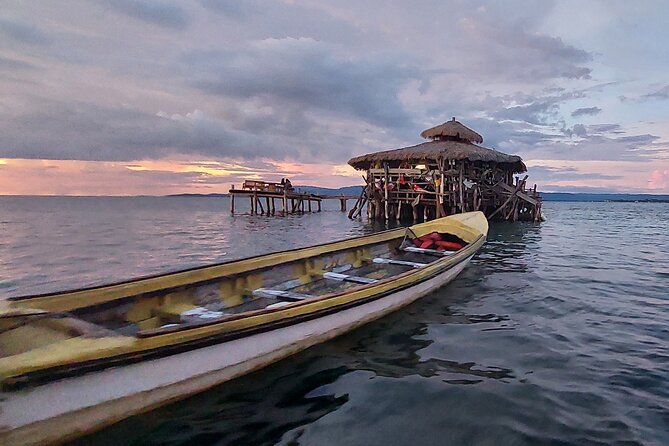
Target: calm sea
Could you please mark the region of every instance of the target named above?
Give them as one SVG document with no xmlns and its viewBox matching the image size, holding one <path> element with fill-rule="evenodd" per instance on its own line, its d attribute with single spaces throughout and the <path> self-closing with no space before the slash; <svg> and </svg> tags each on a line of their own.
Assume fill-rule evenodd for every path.
<svg viewBox="0 0 669 446">
<path fill-rule="evenodd" d="M 669 444 L 669 205 L 636 203 L 546 203 L 544 224 L 492 224 L 487 245 L 455 282 L 397 313 L 255 373 L 220 386 L 201 395 L 125 421 L 82 440 L 80 444 L 184 445 L 188 444 L 435 445 L 665 445 Z M 349 221 L 333 201 L 325 212 L 282 218 L 230 216 L 226 198 L 62 198 L 0 197 L 0 296 L 38 293 L 113 281 L 359 235 L 383 229 L 363 221 Z"/>
</svg>

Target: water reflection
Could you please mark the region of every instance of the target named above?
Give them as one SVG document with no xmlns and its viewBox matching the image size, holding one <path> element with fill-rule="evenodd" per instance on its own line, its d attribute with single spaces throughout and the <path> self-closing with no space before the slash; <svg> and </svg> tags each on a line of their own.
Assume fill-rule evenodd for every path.
<svg viewBox="0 0 669 446">
<path fill-rule="evenodd" d="M 622 203 L 544 203 L 548 221 L 542 224 L 492 224 L 488 243 L 456 281 L 399 312 L 253 374 L 218 387 L 196 397 L 128 420 L 82 440 L 78 444 L 407 444 L 621 444 L 669 445 L 666 427 L 669 416 L 669 317 L 668 292 L 669 238 L 666 227 L 669 205 Z M 229 216 L 227 203 L 212 199 L 173 201 L 166 199 L 86 201 L 58 200 L 47 204 L 29 200 L 9 206 L 0 196 L 0 294 L 62 288 L 73 280 L 96 282 L 183 267 L 185 263 L 204 263 L 368 233 L 384 227 L 350 220 L 337 210 L 286 218 Z M 167 242 L 156 234 L 170 234 Z"/>
</svg>

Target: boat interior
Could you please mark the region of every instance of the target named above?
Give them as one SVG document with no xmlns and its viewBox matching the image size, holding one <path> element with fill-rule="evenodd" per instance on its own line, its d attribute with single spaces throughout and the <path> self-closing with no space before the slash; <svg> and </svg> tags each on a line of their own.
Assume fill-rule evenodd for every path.
<svg viewBox="0 0 669 446">
<path fill-rule="evenodd" d="M 147 337 L 219 321 L 233 316 L 261 311 L 276 311 L 284 307 L 329 295 L 343 293 L 426 266 L 458 252 L 440 247 L 424 248 L 416 246 L 418 237 L 409 228 L 386 240 L 365 243 L 362 237 L 359 245 L 337 250 L 323 251 L 304 257 L 288 252 L 282 254 L 276 262 L 272 261 L 264 267 L 254 268 L 253 259 L 245 259 L 218 266 L 222 274 L 206 280 L 191 281 L 178 286 L 168 286 L 148 292 L 132 293 L 132 285 L 125 295 L 119 293 L 113 298 L 91 303 L 91 298 L 106 288 L 102 287 L 79 291 L 78 299 L 67 299 L 58 294 L 36 298 L 39 302 L 33 303 L 31 299 L 17 299 L 16 304 L 28 305 L 34 309 L 21 317 L 0 317 L 0 357 L 6 357 L 76 336 L 97 338 L 114 336 Z M 459 235 L 443 232 L 439 238 L 464 248 L 473 241 L 476 234 Z M 170 278 L 170 274 L 149 279 L 153 281 Z M 234 273 L 234 264 L 248 264 Z"/>
</svg>

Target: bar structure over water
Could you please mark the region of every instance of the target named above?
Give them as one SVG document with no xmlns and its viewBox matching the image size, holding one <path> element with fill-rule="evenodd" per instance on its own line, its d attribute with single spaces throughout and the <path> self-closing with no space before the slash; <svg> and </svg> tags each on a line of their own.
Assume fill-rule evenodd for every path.
<svg viewBox="0 0 669 446">
<path fill-rule="evenodd" d="M 531 189 L 527 189 L 527 175 L 520 177 L 527 169 L 521 158 L 477 145 L 483 142 L 482 136 L 454 119 L 424 131 L 420 135 L 429 141 L 414 146 L 362 155 L 349 160 L 349 164 L 357 170 L 366 171 L 366 185 L 360 197 L 349 214 L 351 218 L 359 217 L 366 203 L 369 218 L 381 220 L 428 220 L 458 213 L 481 210 L 489 220 L 524 221 L 542 221 L 541 198 L 534 185 Z"/>
</svg>

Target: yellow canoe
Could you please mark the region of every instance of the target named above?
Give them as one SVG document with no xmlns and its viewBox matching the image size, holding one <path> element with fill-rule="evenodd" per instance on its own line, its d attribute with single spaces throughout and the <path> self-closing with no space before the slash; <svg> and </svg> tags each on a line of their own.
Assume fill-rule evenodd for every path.
<svg viewBox="0 0 669 446">
<path fill-rule="evenodd" d="M 130 416 L 175 401 L 259 368 L 395 311 L 454 279 L 486 240 L 488 223 L 482 212 L 470 212 L 372 235 L 108 285 L 58 293 L 11 298 L 0 309 L 0 444 L 32 444 L 63 441 L 95 430 Z M 417 248 L 410 240 L 435 232 L 464 246 L 455 252 Z"/>
</svg>

